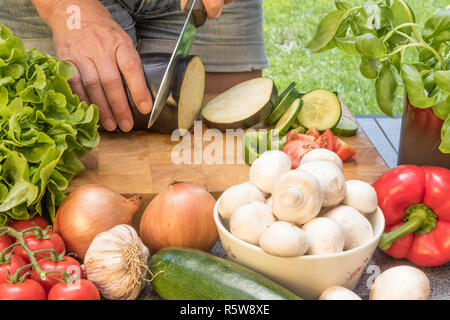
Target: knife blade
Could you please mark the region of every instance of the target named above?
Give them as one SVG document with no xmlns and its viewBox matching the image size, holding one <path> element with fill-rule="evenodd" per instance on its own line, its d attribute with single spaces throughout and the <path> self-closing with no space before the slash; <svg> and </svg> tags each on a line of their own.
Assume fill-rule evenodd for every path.
<svg viewBox="0 0 450 320">
<path fill-rule="evenodd" d="M 157 93 L 154 104 L 147 127 L 150 128 L 154 123 L 164 107 L 169 96 L 170 92 L 170 87 L 178 57 L 188 54 L 196 37 L 197 29 L 205 23 L 206 17 L 206 13 L 203 5 L 202 0 L 188 0 L 185 8 L 186 18 L 183 28 L 178 39 L 170 60 Z"/>
</svg>

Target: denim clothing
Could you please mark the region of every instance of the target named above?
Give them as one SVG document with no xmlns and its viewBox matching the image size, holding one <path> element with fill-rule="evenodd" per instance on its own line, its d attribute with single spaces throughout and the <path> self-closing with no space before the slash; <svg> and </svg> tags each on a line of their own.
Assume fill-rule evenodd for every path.
<svg viewBox="0 0 450 320">
<path fill-rule="evenodd" d="M 198 30 L 196 40 L 191 50 L 191 54 L 199 55 L 205 64 L 206 72 L 241 72 L 262 69 L 268 67 L 268 63 L 264 47 L 262 0 L 237 0 L 232 4 L 225 6 L 220 18 L 215 20 L 209 20 Z M 114 19 L 132 38 L 141 53 L 150 52 L 172 52 L 182 28 L 186 15 L 180 10 L 180 0 L 99 0 L 109 11 Z M 51 31 L 40 18 L 30 0 L 0 0 L 0 22 L 13 30 L 16 35 L 24 39 L 26 47 L 35 47 L 54 55 L 51 37 Z"/>
</svg>

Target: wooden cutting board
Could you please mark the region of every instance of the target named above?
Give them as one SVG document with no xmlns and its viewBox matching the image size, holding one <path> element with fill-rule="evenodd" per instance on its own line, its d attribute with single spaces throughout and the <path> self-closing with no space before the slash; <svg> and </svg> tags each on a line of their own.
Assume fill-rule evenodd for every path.
<svg viewBox="0 0 450 320">
<path fill-rule="evenodd" d="M 225 138 L 223 138 L 224 151 L 222 157 L 222 164 L 216 162 L 212 164 L 202 161 L 190 164 L 174 164 L 171 155 L 173 150 L 180 142 L 171 140 L 171 136 L 143 131 L 135 131 L 130 133 L 101 133 L 101 140 L 99 145 L 82 159 L 87 169 L 74 178 L 70 184 L 70 190 L 82 185 L 92 183 L 102 184 L 111 188 L 124 195 L 136 194 L 142 196 L 144 205 L 173 181 L 182 181 L 203 187 L 217 197 L 226 189 L 233 185 L 248 181 L 249 171 L 249 166 L 243 163 L 237 163 L 238 158 L 242 162 L 242 154 L 234 152 L 234 157 L 227 158 L 233 164 L 226 164 L 227 156 L 225 149 Z M 357 151 L 356 157 L 344 163 L 344 174 L 347 179 L 358 179 L 373 183 L 377 177 L 389 168 L 386 164 L 364 132 L 360 129 L 356 136 L 343 139 Z M 211 141 L 203 141 L 202 148 L 198 148 L 194 151 L 193 135 L 191 138 L 191 155 L 194 159 L 194 152 L 202 150 L 207 154 L 211 154 Z M 347 107 L 343 105 L 343 113 L 348 116 L 353 117 Z M 208 100 L 213 96 L 206 96 L 204 100 Z M 235 152 L 237 148 L 237 143 L 235 143 Z M 220 156 L 215 159 L 220 161 Z"/>
</svg>

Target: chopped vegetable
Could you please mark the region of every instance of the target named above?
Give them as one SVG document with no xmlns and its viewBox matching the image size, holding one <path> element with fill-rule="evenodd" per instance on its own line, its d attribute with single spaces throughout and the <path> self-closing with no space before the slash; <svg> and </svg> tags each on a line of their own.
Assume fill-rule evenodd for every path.
<svg viewBox="0 0 450 320">
<path fill-rule="evenodd" d="M 4 225 L 9 218 L 25 220 L 34 214 L 45 215 L 53 222 L 55 215 L 55 208 L 61 204 L 65 197 L 64 191 L 73 177 L 85 168 L 79 159 L 99 143 L 97 124 L 99 115 L 97 107 L 80 101 L 77 95 L 73 94 L 67 81 L 75 72 L 70 63 L 59 60 L 35 49 L 25 51 L 23 43 L 20 38 L 13 36 L 12 31 L 0 24 L 0 134 L 1 138 L 0 147 L 1 180 L 0 185 L 0 225 Z"/>
<path fill-rule="evenodd" d="M 322 134 L 316 141 L 320 148 L 327 149 L 331 151 L 334 151 L 335 149 L 335 138 L 333 134 L 330 129 L 326 129 Z"/>
<path fill-rule="evenodd" d="M 302 108 L 303 103 L 303 99 L 297 98 L 290 106 L 286 112 L 280 118 L 275 126 L 275 130 L 279 131 L 280 135 L 285 135 L 288 131 Z"/>
<path fill-rule="evenodd" d="M 356 134 L 358 130 L 359 126 L 357 122 L 345 116 L 341 116 L 341 118 L 337 125 L 332 130 L 333 133 L 338 136 L 350 137 L 356 135 Z"/>
<path fill-rule="evenodd" d="M 298 120 L 301 125 L 306 128 L 315 128 L 321 131 L 335 127 L 338 123 L 341 117 L 341 105 L 337 96 L 331 91 L 323 89 L 316 89 L 318 90 L 313 90 L 302 96 L 302 100 L 304 101 L 303 107 L 298 115 Z"/>
<path fill-rule="evenodd" d="M 344 162 L 350 159 L 355 155 L 356 155 L 356 151 L 349 145 L 339 138 L 335 136 L 335 151 L 336 153 L 341 159 Z"/>
<path fill-rule="evenodd" d="M 201 113 L 206 123 L 209 128 L 216 128 L 223 131 L 227 129 L 248 128 L 267 118 L 273 107 L 276 101 L 277 95 L 277 90 L 272 79 L 263 77 L 249 80 L 241 83 L 233 87 L 214 98 L 206 104 Z"/>
<path fill-rule="evenodd" d="M 300 94 L 295 88 L 291 88 L 275 107 L 266 120 L 266 124 L 271 125 L 276 123 L 288 110 L 294 102 L 300 95 Z"/>
</svg>

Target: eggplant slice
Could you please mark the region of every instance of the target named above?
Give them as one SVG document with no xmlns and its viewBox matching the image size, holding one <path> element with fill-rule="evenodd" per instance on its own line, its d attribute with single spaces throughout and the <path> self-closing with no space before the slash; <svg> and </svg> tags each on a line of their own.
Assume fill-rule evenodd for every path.
<svg viewBox="0 0 450 320">
<path fill-rule="evenodd" d="M 177 129 L 191 129 L 200 112 L 203 102 L 205 83 L 205 69 L 202 61 L 200 57 L 191 55 L 186 55 L 179 58 L 176 64 L 169 97 L 166 104 L 155 122 L 149 130 L 166 134 L 170 134 Z M 141 59 L 147 83 L 154 100 L 170 60 L 170 54 L 162 53 L 147 53 L 141 55 Z M 127 86 L 126 88 L 129 102 L 133 113 L 134 123 L 134 129 L 147 129 L 150 114 L 144 115 L 139 112 L 134 103 Z"/>
<path fill-rule="evenodd" d="M 222 131 L 229 129 L 248 128 L 266 119 L 270 113 L 277 99 L 277 89 L 272 79 L 265 77 L 260 77 L 243 82 L 233 87 L 214 98 L 202 109 L 202 116 L 206 124 L 210 128 L 216 128 Z"/>
</svg>

